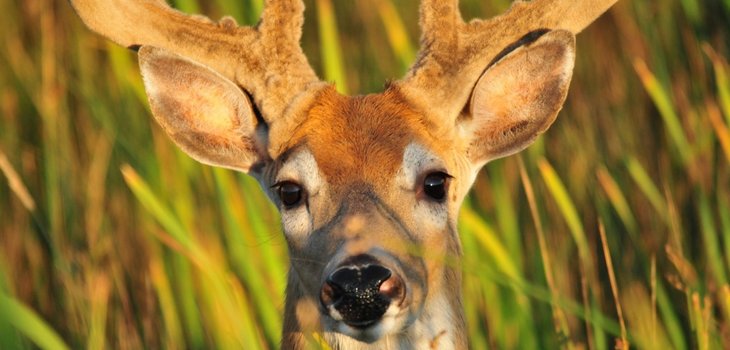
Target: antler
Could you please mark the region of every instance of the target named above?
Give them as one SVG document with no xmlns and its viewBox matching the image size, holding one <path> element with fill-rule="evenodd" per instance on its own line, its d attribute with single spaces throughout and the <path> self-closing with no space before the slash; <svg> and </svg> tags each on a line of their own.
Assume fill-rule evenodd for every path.
<svg viewBox="0 0 730 350">
<path fill-rule="evenodd" d="M 493 62 L 525 40 L 535 40 L 530 36 L 539 36 L 547 30 L 563 29 L 577 34 L 614 4 L 618 0 L 552 0 L 516 1 L 505 14 L 488 20 L 476 20 L 469 23 L 464 22 L 459 12 L 457 0 L 422 0 L 420 9 L 421 47 L 417 60 L 404 78 L 396 83 L 400 90 L 411 100 L 425 110 L 433 111 L 434 117 L 445 118 L 456 118 L 464 107 L 475 84 L 485 69 Z"/>
<path fill-rule="evenodd" d="M 153 46 L 181 55 L 211 68 L 237 84 L 251 94 L 265 121 L 269 123 L 282 116 L 292 101 L 303 92 L 321 85 L 316 75 L 310 66 L 299 44 L 302 31 L 304 5 L 302 0 L 267 0 L 260 23 L 254 27 L 239 27 L 233 19 L 228 16 L 216 24 L 203 16 L 189 16 L 171 8 L 162 0 L 69 0 L 76 11 L 89 28 L 126 47 Z"/>
</svg>

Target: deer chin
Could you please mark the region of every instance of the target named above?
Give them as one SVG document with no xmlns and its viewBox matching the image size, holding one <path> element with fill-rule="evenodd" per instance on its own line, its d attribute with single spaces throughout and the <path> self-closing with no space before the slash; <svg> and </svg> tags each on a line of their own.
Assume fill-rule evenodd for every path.
<svg viewBox="0 0 730 350">
<path fill-rule="evenodd" d="M 329 316 L 324 317 L 324 338 L 333 348 L 358 350 L 383 349 L 438 349 L 443 350 L 466 349 L 466 345 L 460 342 L 463 336 L 458 315 L 454 313 L 449 305 L 450 301 L 447 295 L 440 294 L 431 297 L 430 303 L 425 303 L 422 310 L 415 312 L 413 306 L 397 305 L 391 305 L 381 320 L 366 328 L 352 327 L 341 321 L 336 321 L 335 317 Z"/>
<path fill-rule="evenodd" d="M 331 333 L 344 335 L 364 343 L 372 344 L 399 333 L 409 324 L 408 319 L 408 308 L 401 304 L 391 304 L 381 319 L 372 324 L 365 327 L 357 327 L 346 324 L 337 310 L 332 307 L 328 308 L 328 319 L 325 323 L 325 334 L 335 335 Z"/>
</svg>

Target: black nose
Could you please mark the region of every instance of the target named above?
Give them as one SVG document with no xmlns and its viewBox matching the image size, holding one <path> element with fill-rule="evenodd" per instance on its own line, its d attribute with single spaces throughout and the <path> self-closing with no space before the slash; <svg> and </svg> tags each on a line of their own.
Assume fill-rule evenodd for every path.
<svg viewBox="0 0 730 350">
<path fill-rule="evenodd" d="M 368 327 L 378 321 L 384 314 L 393 299 L 402 293 L 400 279 L 393 275 L 390 269 L 375 263 L 368 263 L 364 265 L 353 264 L 340 267 L 328 276 L 322 288 L 321 295 L 322 304 L 326 307 L 333 306 L 341 316 L 344 322 L 353 327 L 362 328 Z"/>
</svg>

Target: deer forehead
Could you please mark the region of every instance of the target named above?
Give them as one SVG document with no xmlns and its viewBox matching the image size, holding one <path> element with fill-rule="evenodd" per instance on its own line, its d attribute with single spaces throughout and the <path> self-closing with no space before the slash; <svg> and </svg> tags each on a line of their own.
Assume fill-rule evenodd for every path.
<svg viewBox="0 0 730 350">
<path fill-rule="evenodd" d="M 439 141 L 437 137 L 431 133 L 435 128 L 418 112 L 394 90 L 390 89 L 383 93 L 370 95 L 350 97 L 341 95 L 332 90 L 326 91 L 309 110 L 307 117 L 295 130 L 288 143 L 290 149 L 305 148 L 310 152 L 324 181 L 331 187 L 347 186 L 356 183 L 388 185 L 393 183 L 398 174 L 402 173 L 404 168 L 413 169 L 417 165 L 423 166 L 426 159 L 439 159 L 438 154 L 446 154 L 443 140 Z"/>
</svg>

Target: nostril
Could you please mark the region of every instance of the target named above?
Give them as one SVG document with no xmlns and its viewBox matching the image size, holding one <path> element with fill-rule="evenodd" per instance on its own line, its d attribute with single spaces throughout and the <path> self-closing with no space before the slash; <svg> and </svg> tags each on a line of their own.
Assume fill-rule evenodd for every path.
<svg viewBox="0 0 730 350">
<path fill-rule="evenodd" d="M 405 296 L 405 289 L 402 280 L 398 276 L 394 275 L 389 278 L 381 283 L 379 287 L 379 291 L 381 294 L 386 296 L 395 302 L 399 302 L 403 300 Z"/>
<path fill-rule="evenodd" d="M 342 296 L 342 289 L 339 287 L 334 285 L 327 281 L 322 287 L 320 296 L 322 304 L 326 306 L 338 303 Z"/>
</svg>

